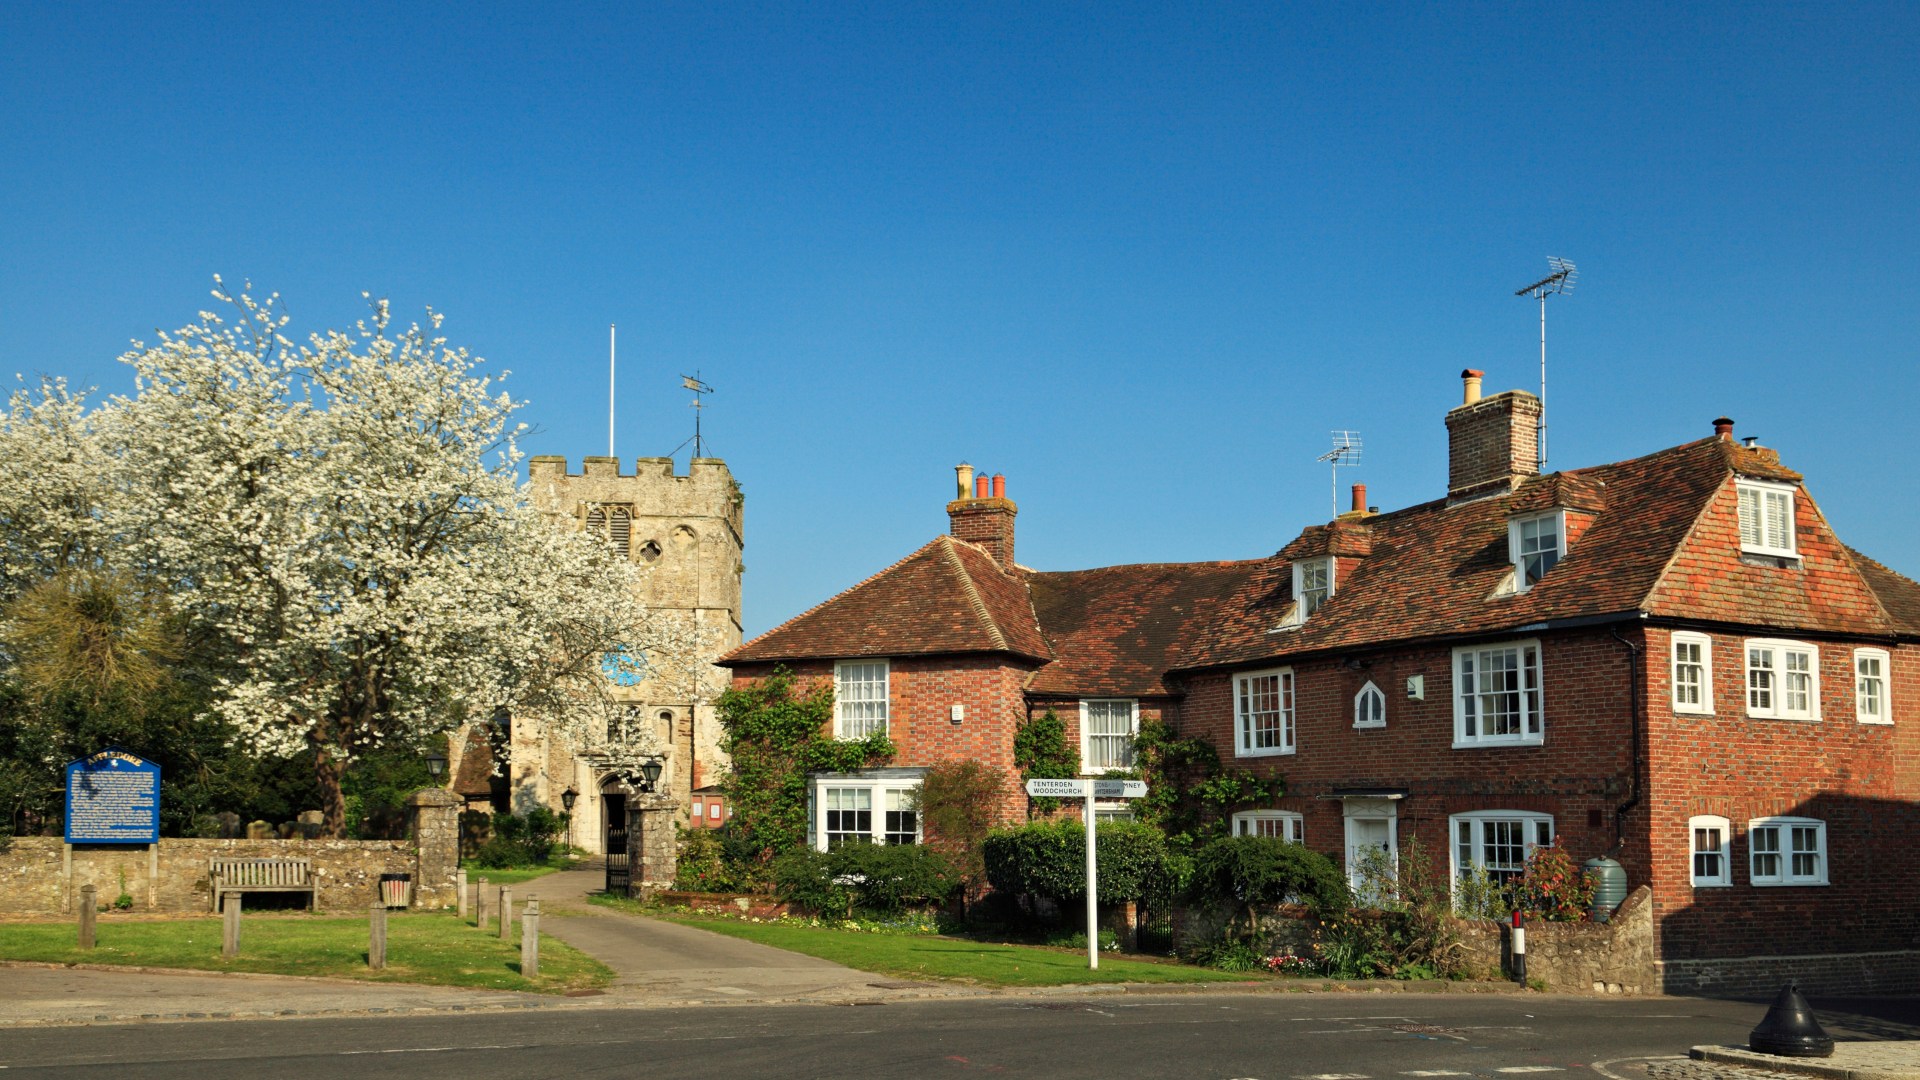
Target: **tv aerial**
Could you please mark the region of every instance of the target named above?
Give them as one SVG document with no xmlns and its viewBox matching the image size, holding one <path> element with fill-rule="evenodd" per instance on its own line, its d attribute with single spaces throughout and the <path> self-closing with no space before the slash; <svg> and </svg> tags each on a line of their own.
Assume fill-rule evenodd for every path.
<svg viewBox="0 0 1920 1080">
<path fill-rule="evenodd" d="M 1573 262 L 1557 257 L 1549 256 L 1548 261 L 1551 272 L 1548 276 L 1516 291 L 1515 296 L 1532 296 L 1538 298 L 1540 309 L 1540 389 L 1541 415 L 1537 436 L 1538 463 L 1543 472 L 1547 459 L 1546 384 L 1546 299 L 1553 295 L 1572 294 L 1577 278 L 1577 268 Z"/>
<path fill-rule="evenodd" d="M 1339 516 L 1338 469 L 1344 466 L 1358 466 L 1362 451 L 1362 440 L 1359 432 L 1347 430 L 1332 430 L 1331 435 L 1332 449 L 1318 457 L 1317 461 L 1330 463 L 1332 474 L 1332 508 L 1334 518 Z"/>
</svg>

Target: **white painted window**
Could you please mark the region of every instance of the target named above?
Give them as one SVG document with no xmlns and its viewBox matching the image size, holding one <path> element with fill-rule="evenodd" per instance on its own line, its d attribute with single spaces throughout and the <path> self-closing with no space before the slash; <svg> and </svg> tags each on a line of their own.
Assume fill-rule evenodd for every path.
<svg viewBox="0 0 1920 1080">
<path fill-rule="evenodd" d="M 1736 482 L 1741 549 L 1745 552 L 1797 558 L 1794 519 L 1794 488 L 1790 485 L 1741 480 Z"/>
<path fill-rule="evenodd" d="M 1122 800 L 1118 801 L 1095 801 L 1095 824 L 1108 823 L 1123 823 L 1135 820 L 1135 814 L 1131 801 Z"/>
<path fill-rule="evenodd" d="M 1509 549 L 1515 570 L 1515 587 L 1523 593 L 1553 568 L 1566 552 L 1564 514 L 1561 510 L 1549 513 L 1514 519 L 1509 522 Z"/>
<path fill-rule="evenodd" d="M 1675 632 L 1671 638 L 1672 698 L 1675 712 L 1706 714 L 1714 712 L 1711 674 L 1712 640 L 1706 635 L 1688 632 Z"/>
<path fill-rule="evenodd" d="M 1890 662 L 1890 653 L 1879 649 L 1857 649 L 1854 654 L 1856 708 L 1858 721 L 1862 723 L 1887 724 L 1892 722 L 1888 693 Z"/>
<path fill-rule="evenodd" d="M 1746 643 L 1747 693 L 1747 713 L 1753 717 L 1815 720 L 1819 719 L 1818 652 L 1815 646 L 1799 642 L 1749 639 Z"/>
<path fill-rule="evenodd" d="M 919 780 L 821 779 L 814 780 L 811 821 L 811 842 L 818 850 L 827 850 L 853 840 L 887 844 L 908 844 L 921 842 L 921 831 L 917 808 Z"/>
<path fill-rule="evenodd" d="M 1750 820 L 1747 827 L 1750 862 L 1750 883 L 1759 886 L 1828 885 L 1826 831 L 1825 822 L 1814 819 L 1793 817 L 1775 817 Z"/>
<path fill-rule="evenodd" d="M 1712 815 L 1700 815 L 1690 818 L 1691 879 L 1693 887 L 1714 887 L 1731 885 L 1731 878 L 1729 851 L 1731 832 L 1730 824 L 1726 818 Z"/>
<path fill-rule="evenodd" d="M 1089 774 L 1131 768 L 1133 764 L 1133 741 L 1138 729 L 1138 703 L 1132 699 L 1091 699 L 1081 701 L 1081 756 L 1084 772 Z"/>
<path fill-rule="evenodd" d="M 1378 728 L 1386 726 L 1386 696 L 1375 683 L 1368 681 L 1354 697 L 1354 728 Z"/>
<path fill-rule="evenodd" d="M 1303 818 L 1301 814 L 1282 810 L 1256 810 L 1235 813 L 1232 817 L 1232 833 L 1236 836 L 1261 836 L 1272 837 L 1295 843 L 1304 843 Z"/>
<path fill-rule="evenodd" d="M 1454 650 L 1455 747 L 1539 744 L 1543 739 L 1540 643 L 1532 639 L 1503 645 L 1462 647 Z"/>
<path fill-rule="evenodd" d="M 1526 859 L 1534 849 L 1551 843 L 1554 837 L 1554 824 L 1552 816 L 1532 812 L 1488 810 L 1450 816 L 1452 877 L 1457 882 L 1479 869 L 1491 881 L 1502 884 L 1518 879 L 1524 872 Z"/>
<path fill-rule="evenodd" d="M 1334 561 L 1330 556 L 1296 561 L 1292 565 L 1293 589 L 1296 600 L 1296 618 L 1302 622 L 1318 610 L 1334 595 L 1335 586 Z"/>
<path fill-rule="evenodd" d="M 1290 668 L 1244 673 L 1235 675 L 1236 756 L 1256 756 L 1294 753 L 1294 676 Z"/>
<path fill-rule="evenodd" d="M 842 661 L 836 664 L 836 688 L 835 735 L 840 738 L 855 739 L 888 732 L 889 712 L 889 666 L 886 660 L 870 661 Z"/>
</svg>

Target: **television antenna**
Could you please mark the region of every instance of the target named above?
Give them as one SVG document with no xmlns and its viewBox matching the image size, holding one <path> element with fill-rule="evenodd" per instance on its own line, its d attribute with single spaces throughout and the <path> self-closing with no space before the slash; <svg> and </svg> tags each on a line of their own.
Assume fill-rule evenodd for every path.
<svg viewBox="0 0 1920 1080">
<path fill-rule="evenodd" d="M 1577 268 L 1571 261 L 1549 256 L 1548 261 L 1551 272 L 1548 276 L 1516 291 L 1515 296 L 1535 296 L 1540 304 L 1540 385 L 1541 417 L 1537 434 L 1538 465 L 1543 472 L 1547 459 L 1546 384 L 1546 301 L 1549 296 L 1559 294 L 1572 294 L 1577 278 Z"/>
<path fill-rule="evenodd" d="M 1362 440 L 1359 432 L 1347 430 L 1332 430 L 1331 435 L 1332 449 L 1315 460 L 1330 463 L 1332 474 L 1332 508 L 1334 517 L 1338 518 L 1338 468 L 1345 466 L 1358 466 L 1362 452 Z"/>
<path fill-rule="evenodd" d="M 693 391 L 695 396 L 690 406 L 695 412 L 695 431 L 692 437 L 675 448 L 674 453 L 692 444 L 692 458 L 706 457 L 706 447 L 701 432 L 701 415 L 705 407 L 702 396 L 713 393 L 713 388 L 701 380 L 697 373 L 693 376 L 681 375 L 683 388 Z"/>
</svg>

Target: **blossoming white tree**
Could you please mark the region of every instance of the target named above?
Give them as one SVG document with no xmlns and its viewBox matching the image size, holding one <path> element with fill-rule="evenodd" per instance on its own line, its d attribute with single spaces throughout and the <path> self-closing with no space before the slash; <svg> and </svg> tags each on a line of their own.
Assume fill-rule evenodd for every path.
<svg viewBox="0 0 1920 1080">
<path fill-rule="evenodd" d="M 313 753 L 328 834 L 344 828 L 343 771 L 356 756 L 385 743 L 408 745 L 503 709 L 536 714 L 588 745 L 602 740 L 610 683 L 601 670 L 605 654 L 621 647 L 656 657 L 697 656 L 699 643 L 687 628 L 651 617 L 637 600 L 636 566 L 531 510 L 517 484 L 517 403 L 478 370 L 481 362 L 437 335 L 441 317 L 395 332 L 384 300 L 352 333 L 333 331 L 295 345 L 274 302 L 214 291 L 239 316 L 230 323 L 215 314 L 123 357 L 137 372 L 137 393 L 115 398 L 89 422 L 109 484 L 93 517 L 144 580 L 160 583 L 197 632 L 216 636 L 229 660 L 216 688 L 215 707 L 262 754 Z"/>
</svg>

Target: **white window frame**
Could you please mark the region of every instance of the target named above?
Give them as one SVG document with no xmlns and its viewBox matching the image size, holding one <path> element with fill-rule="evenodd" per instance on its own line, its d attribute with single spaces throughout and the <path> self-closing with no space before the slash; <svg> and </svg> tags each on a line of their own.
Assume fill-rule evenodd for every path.
<svg viewBox="0 0 1920 1080">
<path fill-rule="evenodd" d="M 1731 847 L 1732 829 L 1728 818 L 1716 815 L 1695 815 L 1688 820 L 1690 884 L 1696 888 L 1731 886 Z M 1717 857 L 1719 866 L 1718 874 L 1701 874 L 1700 861 L 1702 855 Z M 1700 832 L 1710 830 L 1717 831 L 1718 843 L 1716 847 L 1704 848 L 1700 845 Z"/>
<path fill-rule="evenodd" d="M 1334 596 L 1337 590 L 1336 571 L 1336 561 L 1331 555 L 1293 561 L 1291 566 L 1293 594 L 1295 598 L 1294 611 L 1294 621 L 1301 624 Z M 1325 594 L 1310 610 L 1305 583 L 1307 570 L 1323 570 L 1325 574 Z"/>
<path fill-rule="evenodd" d="M 1353 727 L 1357 729 L 1367 729 L 1384 728 L 1387 724 L 1386 718 L 1387 700 L 1385 693 L 1373 682 L 1369 679 L 1356 694 L 1354 700 L 1354 720 Z M 1364 703 L 1370 700 L 1377 703 L 1377 708 L 1370 710 L 1366 708 Z M 1369 711 L 1377 713 L 1377 717 L 1368 718 Z"/>
<path fill-rule="evenodd" d="M 1525 593 L 1537 580 L 1529 583 L 1526 567 L 1527 557 L 1548 554 L 1547 548 L 1539 548 L 1533 551 L 1523 551 L 1525 526 L 1538 524 L 1549 520 L 1553 522 L 1555 537 L 1550 561 L 1539 576 L 1544 577 L 1568 553 L 1565 510 L 1554 510 L 1544 513 L 1528 515 L 1509 519 L 1509 546 L 1510 560 L 1514 570 L 1514 584 L 1516 593 Z"/>
<path fill-rule="evenodd" d="M 1825 886 L 1829 884 L 1828 866 L 1830 859 L 1825 821 L 1800 817 L 1770 817 L 1750 820 L 1747 824 L 1750 884 L 1758 887 Z M 1797 856 L 1811 854 L 1818 862 L 1812 874 L 1796 870 Z M 1776 873 L 1764 874 L 1758 870 L 1761 859 L 1769 856 L 1778 860 Z M 1814 847 L 1810 850 L 1796 846 L 1806 836 L 1812 836 Z M 1772 836 L 1772 847 L 1763 851 L 1760 838 L 1764 834 Z"/>
<path fill-rule="evenodd" d="M 1114 800 L 1102 801 L 1096 800 L 1095 805 L 1095 816 L 1096 824 L 1111 823 L 1128 823 L 1136 820 L 1136 811 L 1133 805 L 1133 800 Z"/>
<path fill-rule="evenodd" d="M 865 659 L 836 661 L 835 668 L 834 736 L 839 739 L 859 739 L 875 734 L 888 734 L 890 730 L 890 662 L 884 658 L 874 659 Z M 852 668 L 878 666 L 881 695 L 878 699 L 866 698 L 850 699 L 846 692 L 848 670 Z M 848 707 L 854 704 L 872 704 L 876 699 L 880 707 L 877 727 L 872 725 L 872 717 L 867 718 L 867 731 L 855 732 L 850 730 Z"/>
<path fill-rule="evenodd" d="M 1236 673 L 1232 681 L 1235 723 L 1235 757 L 1254 757 L 1295 754 L 1296 685 L 1292 667 L 1283 667 Z M 1275 678 L 1278 701 L 1278 740 L 1275 746 L 1256 746 L 1250 724 L 1254 714 L 1248 708 L 1248 683 L 1255 679 Z"/>
<path fill-rule="evenodd" d="M 1525 861 L 1539 847 L 1552 842 L 1557 836 L 1553 815 L 1530 811 L 1500 810 L 1481 810 L 1452 815 L 1448 819 L 1448 845 L 1451 880 L 1457 884 L 1476 867 L 1483 867 L 1489 824 L 1497 822 L 1519 823 L 1522 835 L 1522 858 L 1519 866 L 1511 869 L 1517 872 L 1524 868 Z M 1460 850 L 1460 828 L 1464 823 L 1471 828 L 1470 855 L 1463 863 Z M 1544 830 L 1545 839 L 1540 838 Z"/>
<path fill-rule="evenodd" d="M 1544 741 L 1544 713 L 1543 657 L 1539 638 L 1504 642 L 1492 642 L 1454 648 L 1452 663 L 1455 749 L 1495 746 L 1541 745 Z M 1495 652 L 1514 652 L 1519 680 L 1519 732 L 1489 735 L 1484 732 L 1484 698 L 1490 696 L 1479 688 L 1483 679 L 1486 657 Z M 1467 693 L 1468 675 L 1463 660 L 1472 663 L 1473 694 Z M 1530 654 L 1533 662 L 1530 667 L 1526 660 Z"/>
<path fill-rule="evenodd" d="M 916 799 L 921 785 L 920 779 L 872 779 L 841 777 L 817 777 L 812 780 L 809 813 L 809 845 L 820 851 L 829 850 L 827 792 L 831 789 L 863 790 L 869 793 L 869 809 L 870 815 L 866 837 L 876 844 L 884 844 L 889 833 L 887 821 L 889 794 L 901 799 Z M 916 806 L 913 811 L 914 817 L 913 844 L 924 840 L 924 824 Z"/>
<path fill-rule="evenodd" d="M 1139 708 L 1137 699 L 1107 698 L 1084 699 L 1079 702 L 1080 754 L 1083 774 L 1094 775 L 1114 771 L 1123 771 L 1133 767 L 1133 755 L 1132 740 L 1139 732 Z M 1121 765 L 1094 766 L 1091 750 L 1095 736 L 1090 727 L 1090 707 L 1096 705 L 1110 707 L 1123 704 L 1128 709 L 1128 727 L 1125 734 L 1126 744 Z M 1103 733 L 1098 737 L 1114 739 L 1113 733 Z"/>
<path fill-rule="evenodd" d="M 1299 813 L 1281 810 L 1254 810 L 1238 812 L 1231 816 L 1231 833 L 1235 836 L 1272 836 L 1293 843 L 1304 843 L 1304 817 Z"/>
<path fill-rule="evenodd" d="M 1771 639 L 1748 639 L 1742 644 L 1746 676 L 1744 692 L 1747 716 L 1759 718 L 1817 721 L 1821 719 L 1819 652 L 1817 646 L 1804 642 Z M 1788 708 L 1790 680 L 1802 673 L 1807 679 L 1805 708 Z M 1806 656 L 1804 672 L 1792 666 L 1795 653 Z M 1756 653 L 1763 655 L 1767 662 L 1756 666 Z"/>
<path fill-rule="evenodd" d="M 1712 669 L 1713 639 L 1707 634 L 1680 631 L 1672 633 L 1670 644 L 1670 693 L 1673 712 L 1711 716 L 1714 712 Z M 1698 691 L 1699 699 L 1696 703 L 1682 700 L 1682 664 L 1699 667 Z M 1681 646 L 1698 647 L 1699 655 L 1697 665 L 1690 661 L 1682 661 Z"/>
<path fill-rule="evenodd" d="M 1796 490 L 1795 485 L 1744 479 L 1736 480 L 1737 506 L 1737 525 L 1742 552 L 1798 559 L 1795 530 Z M 1784 545 L 1768 543 L 1769 532 L 1777 532 L 1784 536 Z M 1777 530 L 1773 529 L 1774 524 L 1782 527 Z"/>
<path fill-rule="evenodd" d="M 1889 693 L 1891 685 L 1891 655 L 1888 650 L 1873 648 L 1862 648 L 1854 650 L 1852 663 L 1856 716 L 1859 723 L 1886 725 L 1893 724 Z M 1874 674 L 1868 675 L 1865 668 L 1872 663 L 1876 669 Z M 1869 683 L 1875 684 L 1870 691 Z"/>
</svg>

